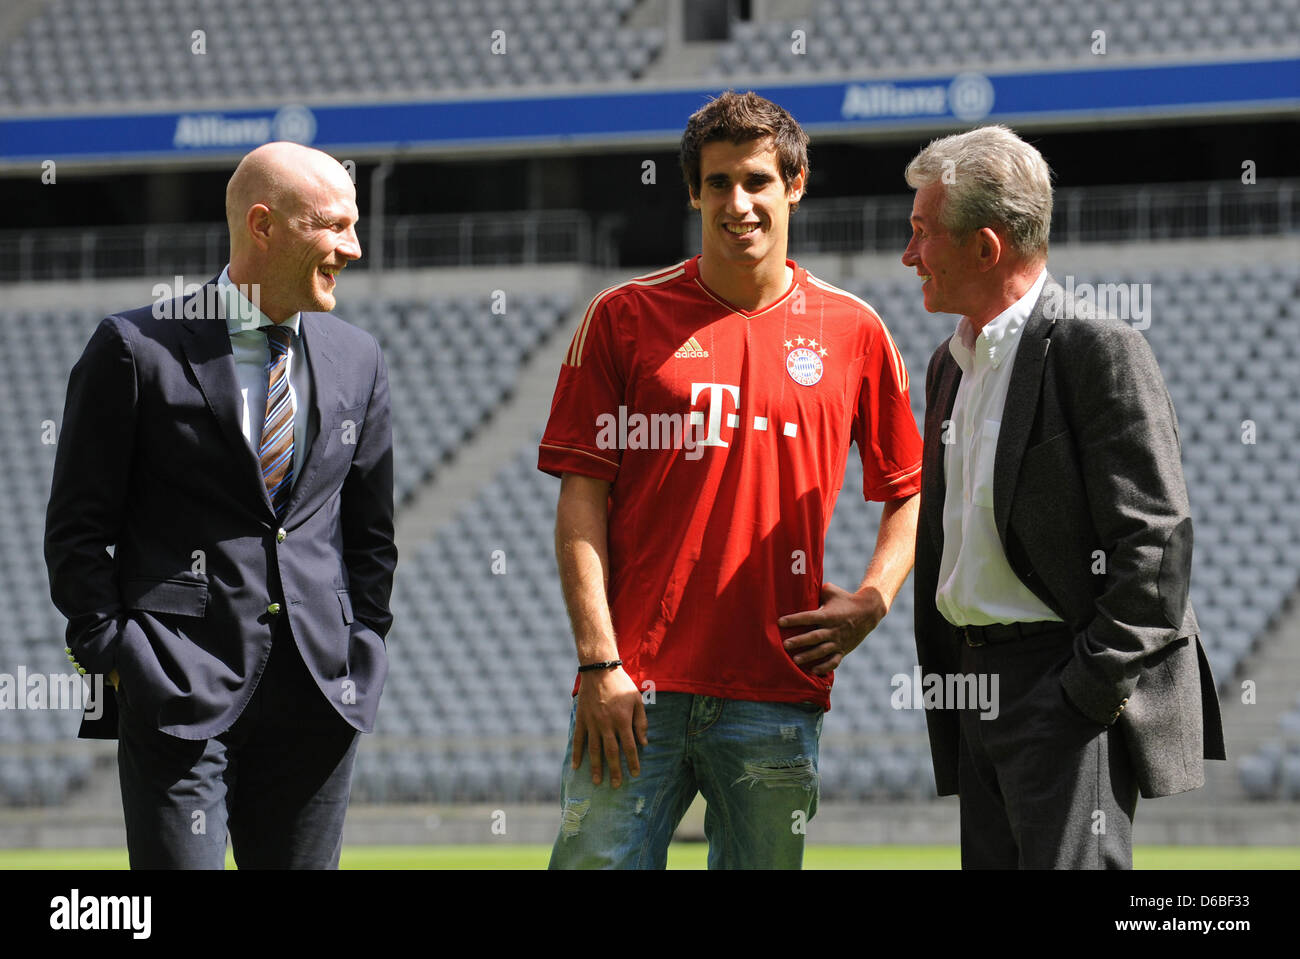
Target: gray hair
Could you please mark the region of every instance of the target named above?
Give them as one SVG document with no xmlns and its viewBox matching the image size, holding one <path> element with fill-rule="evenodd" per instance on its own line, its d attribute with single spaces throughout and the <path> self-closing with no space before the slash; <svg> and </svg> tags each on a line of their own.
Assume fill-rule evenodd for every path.
<svg viewBox="0 0 1300 959">
<path fill-rule="evenodd" d="M 1038 150 L 1003 125 L 991 125 L 932 141 L 906 166 L 905 179 L 914 190 L 940 181 L 946 186 L 941 218 L 944 227 L 959 241 L 985 226 L 1000 226 L 1007 232 L 1014 248 L 1027 259 L 1046 257 L 1053 201 L 1050 169 Z"/>
</svg>

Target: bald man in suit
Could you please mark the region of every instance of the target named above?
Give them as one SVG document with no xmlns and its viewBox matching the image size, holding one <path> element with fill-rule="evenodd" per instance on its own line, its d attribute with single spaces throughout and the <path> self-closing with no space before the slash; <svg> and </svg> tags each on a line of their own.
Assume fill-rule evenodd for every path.
<svg viewBox="0 0 1300 959">
<path fill-rule="evenodd" d="M 84 719 L 82 737 L 116 738 L 131 868 L 223 868 L 227 834 L 240 868 L 337 868 L 358 734 L 372 729 L 387 670 L 385 643 L 396 551 L 393 540 L 393 479 L 389 397 L 385 362 L 375 337 L 330 315 L 338 272 L 361 256 L 354 185 L 339 162 L 317 150 L 279 141 L 257 148 L 240 162 L 227 187 L 230 264 L 195 292 L 109 316 L 97 328 L 69 380 L 47 516 L 45 551 L 54 602 L 68 619 L 66 655 L 82 671 L 107 675 L 116 692 L 102 720 Z"/>
</svg>

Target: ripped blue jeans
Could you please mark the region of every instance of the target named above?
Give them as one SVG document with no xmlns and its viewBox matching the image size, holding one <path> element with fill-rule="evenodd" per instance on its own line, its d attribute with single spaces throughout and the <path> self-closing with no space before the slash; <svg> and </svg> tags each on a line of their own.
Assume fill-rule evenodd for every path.
<svg viewBox="0 0 1300 959">
<path fill-rule="evenodd" d="M 709 869 L 800 869 L 807 823 L 816 812 L 818 792 L 818 746 L 824 710 L 817 704 L 731 700 L 685 693 L 659 692 L 646 707 L 649 745 L 639 748 L 640 776 L 632 779 L 623 760 L 622 786 L 613 790 L 607 768 L 598 787 L 592 784 L 588 753 L 576 771 L 571 766 L 576 698 L 571 716 L 568 747 L 565 753 L 560 826 L 550 862 L 550 869 L 664 869 L 671 837 L 698 791 L 706 800 L 705 830 L 709 845 Z"/>
</svg>

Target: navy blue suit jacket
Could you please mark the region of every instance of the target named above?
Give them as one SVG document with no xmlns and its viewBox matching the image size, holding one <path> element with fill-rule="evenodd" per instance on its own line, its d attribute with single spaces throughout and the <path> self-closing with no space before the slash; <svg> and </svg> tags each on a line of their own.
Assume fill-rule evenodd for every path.
<svg viewBox="0 0 1300 959">
<path fill-rule="evenodd" d="M 304 410 L 313 437 L 283 521 L 277 522 L 254 454 L 240 429 L 236 370 L 226 323 L 217 313 L 214 279 L 197 294 L 170 302 L 170 311 L 144 307 L 103 319 L 70 376 L 47 513 L 45 551 L 53 602 L 68 619 L 67 646 L 87 673 L 119 672 L 119 695 L 163 732 L 186 740 L 207 739 L 231 727 L 249 701 L 269 657 L 276 617 L 287 617 L 302 658 L 325 698 L 356 730 L 371 732 L 387 671 L 385 638 L 392 621 L 389 602 L 397 554 L 393 536 L 393 465 L 387 370 L 375 337 L 326 313 L 302 313 L 300 328 L 313 385 L 313 410 Z M 82 738 L 116 737 L 116 699 L 110 696 L 102 720 L 82 719 Z"/>
</svg>

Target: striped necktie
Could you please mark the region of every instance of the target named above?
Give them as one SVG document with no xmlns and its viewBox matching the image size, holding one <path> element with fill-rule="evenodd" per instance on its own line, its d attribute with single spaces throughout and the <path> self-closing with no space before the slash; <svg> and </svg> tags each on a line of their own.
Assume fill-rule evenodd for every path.
<svg viewBox="0 0 1300 959">
<path fill-rule="evenodd" d="M 294 427 L 293 397 L 290 391 L 288 353 L 292 331 L 284 325 L 260 327 L 267 336 L 270 352 L 266 409 L 259 455 L 262 474 L 277 519 L 282 520 L 289 501 L 293 481 Z"/>
</svg>

